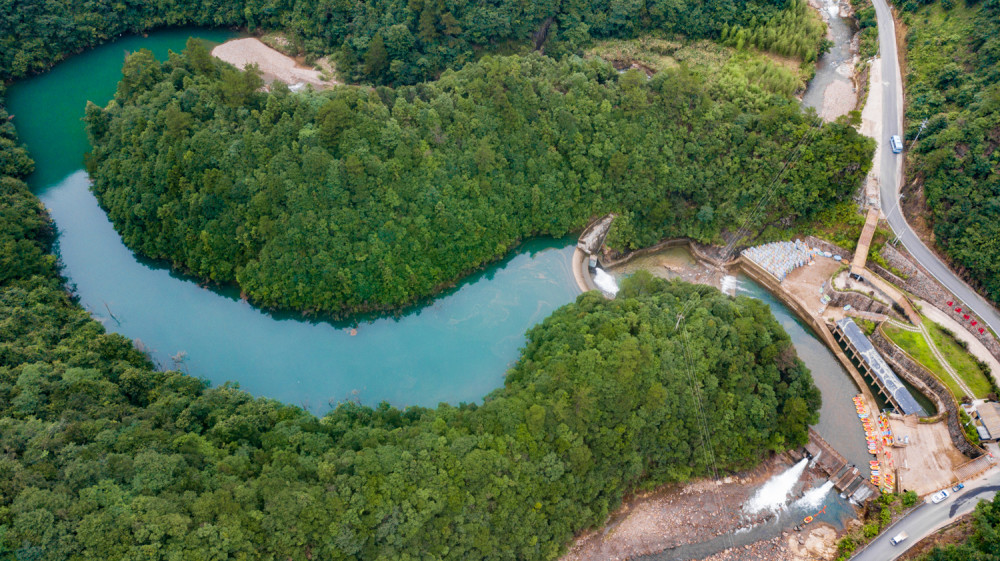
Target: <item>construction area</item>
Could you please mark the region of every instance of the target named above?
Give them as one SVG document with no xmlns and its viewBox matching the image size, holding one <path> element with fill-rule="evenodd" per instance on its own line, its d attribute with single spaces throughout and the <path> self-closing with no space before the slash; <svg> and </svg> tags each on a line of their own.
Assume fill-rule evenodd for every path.
<svg viewBox="0 0 1000 561">
<path fill-rule="evenodd" d="M 869 210 L 862 236 L 865 252 L 857 251 L 857 258 L 834 246 L 821 246 L 818 240 L 776 243 L 744 251 L 741 260 L 744 270 L 799 314 L 828 345 L 854 380 L 861 393 L 856 399 L 860 411 L 880 412 L 882 403 L 888 403 L 895 413 L 879 417 L 895 437 L 884 445 L 869 438 L 869 447 L 875 457 L 872 461 L 872 481 L 896 491 L 911 490 L 925 496 L 976 476 L 995 465 L 993 458 L 982 449 L 961 440 L 965 437 L 948 429 L 953 411 L 926 411 L 911 394 L 913 388 L 900 381 L 901 376 L 919 384 L 923 393 L 933 386 L 933 380 L 920 385 L 920 376 L 934 376 L 918 366 L 914 372 L 895 361 L 889 365 L 856 322 L 864 320 L 876 325 L 888 321 L 923 333 L 922 319 L 905 293 L 866 268 L 867 244 L 871 242 L 878 214 Z M 833 451 L 811 443 L 810 454 L 817 457 L 817 466 L 825 471 L 837 487 L 850 496 L 867 476 L 868 466 L 850 466 Z M 946 398 L 954 408 L 955 396 L 930 396 L 939 406 Z M 875 393 L 881 394 L 883 401 L 876 401 Z M 886 486 L 886 474 L 893 485 Z"/>
<path fill-rule="evenodd" d="M 958 451 L 952 442 L 946 424 L 942 422 L 932 423 L 922 423 L 914 416 L 903 417 L 893 414 L 889 420 L 897 439 L 906 439 L 909 444 L 892 449 L 900 489 L 914 490 L 921 497 L 950 486 L 962 480 L 967 480 L 976 474 L 960 480 L 954 471 L 971 460 Z"/>
</svg>

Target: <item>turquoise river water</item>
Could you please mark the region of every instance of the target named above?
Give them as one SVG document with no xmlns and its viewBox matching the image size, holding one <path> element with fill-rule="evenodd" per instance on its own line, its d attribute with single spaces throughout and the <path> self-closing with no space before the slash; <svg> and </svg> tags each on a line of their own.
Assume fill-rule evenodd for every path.
<svg viewBox="0 0 1000 561">
<path fill-rule="evenodd" d="M 115 92 L 124 53 L 147 47 L 162 61 L 170 50 L 181 50 L 190 34 L 218 43 L 235 35 L 225 31 L 178 29 L 121 39 L 65 60 L 48 73 L 11 85 L 7 98 L 8 108 L 38 168 L 28 182 L 50 211 L 59 231 L 59 250 L 64 274 L 82 303 L 107 328 L 135 340 L 162 368 L 177 368 L 217 384 L 233 381 L 253 394 L 301 406 L 321 414 L 340 401 L 355 400 L 369 405 L 385 401 L 398 406 L 477 401 L 501 384 L 507 367 L 517 358 L 526 330 L 578 295 L 569 265 L 574 240 L 535 240 L 518 247 L 507 259 L 463 280 L 457 287 L 395 318 L 360 318 L 349 324 L 262 312 L 239 299 L 236 289 L 212 289 L 133 254 L 122 243 L 89 188 L 82 161 L 89 147 L 81 120 L 87 100 L 106 105 Z M 853 461 L 864 461 L 863 437 L 849 404 L 854 385 L 818 339 L 783 305 L 748 278 L 740 278 L 743 293 L 766 301 L 792 339 L 823 392 L 824 404 L 817 430 Z M 661 554 L 661 559 L 697 558 L 733 544 L 731 537 Z M 823 503 L 833 507 L 827 516 L 836 524 L 850 509 L 832 493 Z M 761 539 L 792 522 L 784 521 L 752 531 L 738 541 Z"/>
<path fill-rule="evenodd" d="M 81 117 L 87 100 L 104 105 L 114 96 L 124 53 L 146 47 L 162 60 L 170 49 L 180 50 L 191 33 L 209 41 L 223 41 L 234 35 L 225 31 L 174 29 L 116 41 L 65 60 L 48 73 L 11 85 L 7 104 L 38 168 L 28 182 L 50 211 L 60 232 L 59 250 L 66 275 L 83 305 L 107 327 L 141 343 L 161 367 L 180 369 L 218 384 L 233 381 L 253 394 L 273 398 L 321 413 L 344 399 L 374 404 L 384 400 L 398 406 L 477 401 L 501 384 L 507 367 L 517 358 L 526 330 L 578 294 L 570 271 L 571 240 L 535 240 L 522 245 L 505 260 L 467 278 L 454 289 L 396 318 L 358 318 L 355 323 L 340 323 L 265 313 L 240 300 L 235 289 L 207 289 L 159 264 L 135 256 L 123 244 L 91 192 L 82 162 L 88 146 Z M 740 279 L 746 294 L 765 300 L 788 331 L 823 393 L 824 405 L 817 429 L 852 461 L 864 461 L 867 455 L 849 397 L 857 390 L 824 345 L 781 304 L 748 278 Z"/>
<path fill-rule="evenodd" d="M 103 106 L 114 96 L 125 52 L 148 48 L 162 61 L 170 49 L 180 51 L 192 33 L 208 41 L 223 41 L 235 35 L 224 31 L 175 29 L 122 39 L 69 58 L 45 74 L 11 85 L 6 99 L 20 135 L 35 160 L 37 171 L 28 179 L 32 189 L 47 206 L 59 230 L 59 250 L 65 274 L 83 305 L 108 328 L 140 342 L 162 368 L 177 368 L 219 384 L 232 380 L 255 395 L 270 397 L 322 413 L 338 402 L 351 399 L 372 405 L 384 400 L 398 406 L 477 401 L 502 384 L 506 368 L 517 358 L 526 330 L 578 294 L 570 269 L 572 240 L 535 240 L 522 245 L 505 260 L 463 280 L 457 288 L 396 318 L 359 318 L 357 323 L 338 323 L 267 314 L 239 300 L 236 290 L 210 290 L 157 264 L 138 258 L 123 244 L 91 192 L 82 161 L 89 147 L 81 119 L 88 99 Z"/>
</svg>

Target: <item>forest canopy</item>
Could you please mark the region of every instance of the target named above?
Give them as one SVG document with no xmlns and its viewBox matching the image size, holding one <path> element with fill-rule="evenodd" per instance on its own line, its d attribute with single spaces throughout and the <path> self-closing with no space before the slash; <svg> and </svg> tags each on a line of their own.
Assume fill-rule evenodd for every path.
<svg viewBox="0 0 1000 561">
<path fill-rule="evenodd" d="M 675 235 L 716 242 L 724 228 L 736 229 L 755 202 L 767 198 L 748 228 L 807 220 L 826 207 L 849 197 L 869 169 L 872 143 L 844 122 L 823 125 L 792 99 L 767 91 L 746 74 L 728 73 L 713 81 L 682 66 L 648 78 L 637 70 L 620 74 L 604 61 L 571 57 L 560 61 L 540 56 L 485 57 L 431 83 L 395 88 L 340 87 L 326 92 L 291 93 L 277 84 L 273 93 L 259 92 L 260 78 L 213 60 L 200 44 L 160 64 L 146 51 L 128 56 L 117 96 L 106 108 L 88 107 L 86 120 L 94 148 L 89 166 L 98 198 L 129 248 L 216 282 L 236 282 L 252 300 L 264 306 L 335 313 L 391 309 L 431 294 L 481 265 L 504 256 L 519 240 L 538 235 L 560 236 L 583 227 L 591 216 L 613 211 L 622 214 L 610 239 L 616 248 L 638 248 Z"/>
<path fill-rule="evenodd" d="M 661 0 L 566 2 L 547 0 L 528 2 L 502 0 L 467 2 L 445 2 L 441 0 L 409 0 L 405 2 L 322 0 L 270 0 L 266 2 L 230 0 L 165 0 L 154 2 L 121 2 L 110 0 L 5 0 L 0 3 L 0 80 L 42 71 L 61 58 L 123 34 L 136 33 L 157 27 L 188 25 L 247 28 L 251 33 L 260 30 L 283 30 L 300 50 L 313 56 L 333 54 L 345 81 L 387 84 L 411 84 L 435 78 L 446 68 L 456 68 L 472 61 L 483 51 L 526 51 L 539 48 L 552 57 L 574 52 L 592 38 L 627 37 L 654 30 L 697 38 L 717 38 L 725 26 L 740 26 L 752 31 L 766 24 L 794 0 Z"/>
<path fill-rule="evenodd" d="M 990 0 L 968 4 L 948 0 L 928 3 L 909 0 L 901 3 L 910 23 L 907 39 L 907 84 L 906 136 L 909 141 L 916 141 L 910 153 L 907 180 L 911 195 L 918 195 L 921 188 L 931 211 L 931 222 L 936 243 L 966 277 L 994 302 L 1000 303 L 1000 143 L 1000 1 Z"/>
</svg>

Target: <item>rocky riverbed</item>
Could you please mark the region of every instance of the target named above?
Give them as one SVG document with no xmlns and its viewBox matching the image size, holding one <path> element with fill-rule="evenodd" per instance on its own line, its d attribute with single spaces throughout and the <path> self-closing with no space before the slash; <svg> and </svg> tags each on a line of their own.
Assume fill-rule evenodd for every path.
<svg viewBox="0 0 1000 561">
<path fill-rule="evenodd" d="M 681 485 L 670 485 L 650 493 L 634 496 L 618 511 L 604 527 L 579 536 L 562 561 L 620 561 L 657 553 L 670 549 L 703 542 L 720 535 L 733 534 L 742 528 L 771 522 L 775 515 L 769 511 L 749 515 L 743 507 L 764 483 L 787 470 L 793 461 L 783 454 L 771 458 L 755 469 L 718 480 L 704 479 Z M 822 544 L 835 541 L 837 531 L 830 525 L 817 525 L 804 534 L 789 530 L 786 535 L 727 550 L 708 559 L 757 559 L 739 555 L 761 554 L 760 559 L 799 559 L 795 557 L 775 557 L 773 551 L 813 550 L 821 549 Z M 823 480 L 822 475 L 807 469 L 802 478 L 804 488 L 810 488 Z M 801 544 L 797 542 L 800 536 L 813 536 Z M 819 527 L 830 531 L 818 532 Z"/>
</svg>

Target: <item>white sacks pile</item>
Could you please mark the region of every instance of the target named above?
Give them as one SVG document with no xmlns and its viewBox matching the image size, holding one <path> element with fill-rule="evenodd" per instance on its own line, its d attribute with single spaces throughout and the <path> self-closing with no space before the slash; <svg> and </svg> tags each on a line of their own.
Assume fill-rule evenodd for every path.
<svg viewBox="0 0 1000 561">
<path fill-rule="evenodd" d="M 815 255 L 821 255 L 820 251 L 809 247 L 799 239 L 792 242 L 775 242 L 745 249 L 742 254 L 782 282 L 790 271 L 805 265 L 811 261 Z"/>
</svg>

